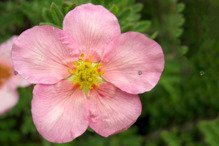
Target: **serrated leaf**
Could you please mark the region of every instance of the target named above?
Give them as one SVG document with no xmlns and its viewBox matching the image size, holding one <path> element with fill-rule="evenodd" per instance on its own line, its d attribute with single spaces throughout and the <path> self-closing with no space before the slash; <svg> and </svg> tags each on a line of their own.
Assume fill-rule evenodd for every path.
<svg viewBox="0 0 219 146">
<path fill-rule="evenodd" d="M 186 46 L 182 46 L 180 50 L 180 52 L 183 56 L 184 55 L 188 52 L 188 47 Z"/>
<path fill-rule="evenodd" d="M 92 0 L 92 3 L 97 4 L 105 5 L 105 1 L 103 0 Z"/>
<path fill-rule="evenodd" d="M 167 131 L 164 131 L 161 133 L 162 137 L 166 143 L 167 144 L 169 145 L 167 146 L 180 146 L 181 145 L 178 138 L 175 133 Z"/>
<path fill-rule="evenodd" d="M 119 20 L 122 21 L 127 20 L 127 19 L 131 13 L 131 10 L 130 9 L 126 9 L 122 11 L 121 9 L 121 11 L 118 15 Z"/>
<path fill-rule="evenodd" d="M 138 21 L 140 20 L 141 16 L 140 14 L 131 12 L 131 14 L 127 17 L 127 21 L 131 22 Z"/>
<path fill-rule="evenodd" d="M 52 15 L 53 21 L 56 23 L 54 24 L 60 27 L 62 26 L 62 23 L 64 16 L 59 7 L 53 2 L 50 7 L 51 17 Z"/>
<path fill-rule="evenodd" d="M 62 9 L 64 16 L 66 14 L 71 10 L 75 8 L 78 4 L 78 2 L 74 1 L 75 2 L 71 2 L 65 1 L 62 5 Z"/>
<path fill-rule="evenodd" d="M 217 146 L 219 143 L 219 138 L 218 140 L 219 134 L 219 120 L 214 120 L 216 121 L 210 121 L 200 122 L 199 124 L 199 128 L 204 136 L 205 136 L 205 141 L 211 146 Z"/>
<path fill-rule="evenodd" d="M 113 4 L 110 8 L 109 10 L 114 14 L 117 15 L 119 11 L 119 9 L 117 5 Z"/>
<path fill-rule="evenodd" d="M 158 36 L 159 32 L 157 31 L 153 33 L 150 37 L 152 39 L 154 39 Z"/>
<path fill-rule="evenodd" d="M 134 31 L 145 33 L 149 28 L 151 26 L 151 22 L 149 21 L 142 21 L 140 22 L 135 25 L 133 29 L 134 29 Z"/>
<path fill-rule="evenodd" d="M 52 18 L 50 12 L 51 11 L 45 8 L 42 10 L 42 16 L 45 22 L 52 22 Z"/>
<path fill-rule="evenodd" d="M 121 24 L 121 31 L 124 32 L 128 32 L 126 31 L 132 30 L 133 26 L 133 24 L 129 24 L 125 23 L 126 24 Z"/>
<path fill-rule="evenodd" d="M 135 4 L 132 8 L 133 12 L 138 13 L 136 12 L 140 12 L 143 8 L 143 5 L 139 3 Z"/>
<path fill-rule="evenodd" d="M 181 3 L 178 3 L 177 6 L 177 11 L 178 13 L 182 12 L 185 8 L 185 4 Z"/>
</svg>

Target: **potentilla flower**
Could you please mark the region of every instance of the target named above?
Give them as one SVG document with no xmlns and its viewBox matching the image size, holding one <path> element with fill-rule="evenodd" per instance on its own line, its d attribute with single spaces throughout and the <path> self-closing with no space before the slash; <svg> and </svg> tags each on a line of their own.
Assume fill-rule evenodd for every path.
<svg viewBox="0 0 219 146">
<path fill-rule="evenodd" d="M 13 41 L 18 37 L 14 36 L 8 40 L 4 43 L 0 45 L 0 115 L 4 114 L 6 112 L 14 106 L 15 106 L 18 101 L 18 94 L 16 90 L 17 87 L 25 87 L 29 85 L 29 83 L 23 79 L 20 75 L 15 75 L 14 72 L 11 61 L 11 52 Z"/>
<path fill-rule="evenodd" d="M 134 32 L 121 33 L 119 23 L 115 16 L 102 6 L 90 4 L 84 4 L 77 7 L 66 15 L 63 22 L 63 30 L 50 26 L 36 26 L 23 32 L 14 43 L 13 48 L 12 55 L 14 66 L 17 72 L 30 82 L 36 84 L 33 91 L 32 110 L 33 121 L 40 134 L 49 141 L 60 143 L 70 141 L 84 133 L 88 127 L 92 128 L 95 132 L 105 137 L 125 130 L 131 126 L 137 119 L 141 113 L 142 106 L 138 94 L 151 90 L 157 83 L 163 70 L 164 64 L 164 57 L 161 47 L 154 41 L 140 33 Z"/>
</svg>

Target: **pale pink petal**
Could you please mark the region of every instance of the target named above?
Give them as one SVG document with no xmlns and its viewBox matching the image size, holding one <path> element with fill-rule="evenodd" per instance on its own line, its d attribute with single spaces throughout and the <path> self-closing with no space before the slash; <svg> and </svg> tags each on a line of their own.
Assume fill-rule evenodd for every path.
<svg viewBox="0 0 219 146">
<path fill-rule="evenodd" d="M 49 141 L 59 143 L 68 142 L 79 136 L 84 133 L 88 126 L 87 112 L 85 106 L 86 98 L 84 94 L 83 94 L 81 90 L 75 88 L 72 84 L 67 81 L 61 81 L 54 85 L 36 85 L 33 92 L 32 109 L 32 117 L 37 129 L 42 136 Z"/>
<path fill-rule="evenodd" d="M 71 56 L 77 57 L 80 56 L 81 53 L 78 46 L 75 44 L 75 40 L 70 36 L 72 35 L 70 35 L 66 32 L 63 31 L 63 32 L 60 39 L 64 47 L 68 49 Z"/>
<path fill-rule="evenodd" d="M 8 88 L 15 89 L 18 87 L 26 87 L 32 85 L 30 83 L 21 76 L 18 74 L 16 75 L 14 75 L 9 79 L 8 80 L 5 84 L 8 84 L 6 85 L 10 87 Z"/>
<path fill-rule="evenodd" d="M 77 7 L 66 15 L 63 22 L 63 27 L 64 31 L 68 32 L 72 37 L 79 45 L 79 49 L 86 55 L 95 55 L 92 57 L 97 57 L 97 54 L 101 55 L 101 54 L 105 48 L 106 44 L 110 42 L 114 37 L 120 35 L 120 28 L 119 23 L 116 17 L 109 11 L 103 7 L 99 5 L 88 4 L 84 4 Z"/>
<path fill-rule="evenodd" d="M 3 86 L 1 87 L 0 88 L 0 115 L 1 115 L 5 113 L 11 109 L 11 108 L 15 106 L 18 101 L 18 95 L 16 91 L 17 90 L 11 90 L 11 89 L 4 86 Z"/>
<path fill-rule="evenodd" d="M 75 60 L 70 56 L 69 49 L 64 46 L 61 41 L 64 32 L 60 29 L 49 26 L 36 26 L 32 28 L 27 30 L 21 34 L 15 42 L 13 46 L 12 53 L 12 58 L 15 70 L 27 80 L 32 83 L 53 84 L 64 78 L 68 77 L 68 64 Z"/>
<path fill-rule="evenodd" d="M 17 36 L 13 36 L 5 42 L 0 45 L 0 64 L 6 65 L 8 66 L 12 66 L 11 59 L 11 52 L 12 46 L 14 41 L 16 40 Z"/>
<path fill-rule="evenodd" d="M 141 108 L 141 103 L 139 98 L 138 95 L 135 95 L 129 94 L 115 87 L 109 83 L 105 83 L 101 85 L 101 87 L 96 91 L 92 91 L 88 98 L 89 100 L 90 120 L 90 124 L 89 126 L 96 132 L 102 136 L 106 137 L 113 134 L 121 132 L 129 128 L 137 119 L 140 116 L 142 107 Z"/>
<path fill-rule="evenodd" d="M 114 41 L 110 43 L 105 53 L 104 58 L 102 61 L 103 66 L 102 70 L 104 70 L 106 74 L 103 74 L 103 78 L 108 81 L 112 83 L 118 87 L 122 90 L 132 94 L 137 94 L 145 92 L 150 90 L 156 85 L 159 80 L 164 67 L 164 56 L 161 47 L 154 41 L 147 37 L 142 34 L 134 32 L 129 32 L 124 34 L 114 39 Z"/>
</svg>

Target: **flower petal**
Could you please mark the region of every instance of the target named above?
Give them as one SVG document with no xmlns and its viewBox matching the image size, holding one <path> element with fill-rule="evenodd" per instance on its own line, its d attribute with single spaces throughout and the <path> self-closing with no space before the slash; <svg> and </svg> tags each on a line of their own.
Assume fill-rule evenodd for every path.
<svg viewBox="0 0 219 146">
<path fill-rule="evenodd" d="M 0 115 L 4 114 L 6 112 L 16 105 L 16 104 L 18 101 L 18 95 L 16 91 L 17 90 L 12 90 L 8 88 L 5 86 L 3 87 L 1 87 L 0 90 Z"/>
<path fill-rule="evenodd" d="M 118 133 L 127 129 L 135 122 L 141 113 L 141 109 L 142 109 L 140 100 L 138 96 L 139 95 L 132 95 L 120 90 L 109 83 L 105 83 L 101 85 L 101 87 L 96 91 L 92 91 L 89 97 L 90 122 L 90 127 L 96 132 L 102 136 L 106 137 L 113 134 Z"/>
<path fill-rule="evenodd" d="M 11 52 L 12 46 L 14 42 L 17 38 L 17 36 L 13 36 L 5 42 L 0 45 L 0 55 L 1 53 L 0 64 L 1 64 L 9 66 L 12 66 L 11 59 Z"/>
<path fill-rule="evenodd" d="M 66 81 L 61 81 L 54 85 L 36 85 L 33 92 L 32 108 L 32 112 L 33 120 L 35 124 L 37 129 L 41 135 L 49 141 L 59 143 L 68 142 L 79 136 L 84 133 L 88 126 L 88 122 L 86 113 L 85 109 L 85 102 L 86 98 L 82 91 L 77 89 L 70 83 Z"/>
<path fill-rule="evenodd" d="M 134 32 L 129 32 L 123 34 L 115 39 L 114 41 L 110 43 L 107 50 L 104 55 L 104 60 L 102 60 L 103 67 L 102 69 L 106 72 L 103 74 L 103 78 L 118 87 L 122 90 L 132 94 L 138 94 L 147 91 L 151 90 L 157 83 L 163 70 L 164 66 L 164 56 L 161 47 L 154 41 L 147 37 L 142 34 Z"/>
<path fill-rule="evenodd" d="M 63 27 L 64 31 L 68 32 L 79 45 L 80 50 L 86 54 L 84 55 L 91 55 L 98 56 L 94 53 L 98 52 L 99 55 L 102 55 L 103 49 L 105 49 L 105 45 L 111 41 L 114 37 L 120 35 L 120 28 L 119 23 L 117 19 L 113 14 L 103 7 L 99 5 L 88 4 L 84 4 L 77 7 L 66 15 L 63 22 Z"/>
<path fill-rule="evenodd" d="M 15 89 L 18 87 L 26 87 L 31 85 L 29 82 L 22 78 L 22 75 L 21 77 L 18 73 L 17 75 L 14 75 L 5 83 L 9 85 L 7 86 L 10 86 L 10 88 Z"/>
<path fill-rule="evenodd" d="M 72 59 L 69 52 L 68 48 L 64 47 L 64 46 L 61 42 L 61 38 L 63 34 L 62 30 L 55 28 L 51 26 L 37 26 L 27 30 L 21 34 L 15 42 L 12 49 L 12 58 L 15 70 L 20 74 L 27 80 L 32 83 L 53 84 L 68 76 L 68 64 Z"/>
</svg>

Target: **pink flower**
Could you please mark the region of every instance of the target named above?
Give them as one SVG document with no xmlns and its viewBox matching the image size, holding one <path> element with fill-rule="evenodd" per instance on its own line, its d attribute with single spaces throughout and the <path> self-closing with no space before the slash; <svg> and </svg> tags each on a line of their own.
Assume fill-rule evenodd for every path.
<svg viewBox="0 0 219 146">
<path fill-rule="evenodd" d="M 161 47 L 154 41 L 140 33 L 134 32 L 129 32 L 121 34 L 119 23 L 116 17 L 103 7 L 91 4 L 85 4 L 75 8 L 65 16 L 63 24 L 63 30 L 50 26 L 36 26 L 22 33 L 15 42 L 13 48 L 12 55 L 14 66 L 17 72 L 30 82 L 36 84 L 33 92 L 32 109 L 33 120 L 39 133 L 49 141 L 60 143 L 70 141 L 84 133 L 88 127 L 92 128 L 95 132 L 105 137 L 125 130 L 131 126 L 137 119 L 141 113 L 141 103 L 138 94 L 151 90 L 157 83 L 163 70 L 164 64 L 164 57 Z"/>
<path fill-rule="evenodd" d="M 18 37 L 14 36 L 4 43 L 0 45 L 0 115 L 4 114 L 6 112 L 14 106 L 18 101 L 18 93 L 16 92 L 16 88 L 19 87 L 25 87 L 29 85 L 27 81 L 25 81 L 22 77 L 18 75 L 14 75 L 14 72 L 11 61 L 11 52 L 13 41 Z"/>
</svg>

